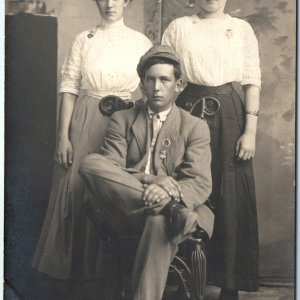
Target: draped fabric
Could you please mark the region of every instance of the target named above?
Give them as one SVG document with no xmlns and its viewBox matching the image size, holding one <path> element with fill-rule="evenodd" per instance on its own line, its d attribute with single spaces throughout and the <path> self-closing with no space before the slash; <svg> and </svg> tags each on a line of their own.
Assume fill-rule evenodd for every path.
<svg viewBox="0 0 300 300">
<path fill-rule="evenodd" d="M 243 161 L 235 158 L 235 148 L 236 142 L 244 130 L 245 118 L 243 101 L 229 83 L 221 87 L 206 87 L 189 84 L 176 101 L 176 105 L 187 109 L 186 102 L 195 103 L 199 98 L 207 96 L 217 98 L 220 103 L 220 110 L 214 115 L 205 117 L 210 130 L 211 140 L 212 161 L 211 165 L 213 186 L 210 200 L 216 208 L 214 230 L 212 237 L 208 244 L 208 268 L 209 278 L 215 285 L 239 290 L 254 291 L 258 290 L 258 261 L 259 257 L 256 203 L 255 189 L 252 160 Z"/>
<path fill-rule="evenodd" d="M 99 110 L 100 99 L 108 94 L 114 94 L 123 98 L 128 99 L 139 83 L 139 78 L 136 71 L 136 67 L 140 57 L 151 47 L 150 41 L 143 35 L 125 26 L 122 20 L 110 25 L 103 23 L 93 29 L 80 33 L 75 39 L 62 67 L 62 81 L 59 89 L 60 93 L 70 93 L 78 95 L 81 88 L 86 91 L 78 98 L 73 111 L 69 132 L 69 136 L 73 149 L 74 156 L 72 164 L 67 170 L 56 164 L 53 173 L 52 185 L 49 203 L 44 223 L 33 262 L 33 267 L 39 271 L 60 279 L 79 278 L 91 279 L 96 277 L 97 257 L 104 243 L 99 242 L 99 237 L 87 218 L 83 213 L 81 207 L 85 194 L 84 186 L 81 178 L 78 173 L 79 166 L 83 158 L 90 153 L 99 152 L 105 136 L 107 124 L 109 118 L 101 114 Z M 100 274 L 104 276 L 99 263 Z"/>
</svg>

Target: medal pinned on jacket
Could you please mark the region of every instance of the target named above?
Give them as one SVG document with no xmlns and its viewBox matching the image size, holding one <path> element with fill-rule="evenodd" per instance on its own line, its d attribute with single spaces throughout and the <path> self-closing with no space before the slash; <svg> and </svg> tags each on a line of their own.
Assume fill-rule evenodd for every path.
<svg viewBox="0 0 300 300">
<path fill-rule="evenodd" d="M 164 140 L 163 138 L 162 145 L 164 148 L 160 150 L 160 159 L 163 160 L 167 158 L 167 151 L 166 147 L 167 149 L 171 144 L 171 140 L 169 138 L 165 138 Z"/>
</svg>

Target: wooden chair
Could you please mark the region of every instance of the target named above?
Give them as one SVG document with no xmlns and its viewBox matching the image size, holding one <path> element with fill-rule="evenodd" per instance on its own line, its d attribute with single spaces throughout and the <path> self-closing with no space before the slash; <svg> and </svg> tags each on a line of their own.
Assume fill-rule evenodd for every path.
<svg viewBox="0 0 300 300">
<path fill-rule="evenodd" d="M 82 208 L 84 212 L 92 222 L 97 230 L 100 238 L 106 240 L 107 244 L 107 249 L 104 260 L 106 272 L 106 281 L 105 286 L 110 288 L 105 288 L 105 300 L 131 300 L 130 287 L 130 279 L 135 253 L 139 240 L 139 236 L 121 236 L 111 232 L 103 225 L 100 216 L 101 212 L 92 206 L 92 202 L 86 201 Z M 166 300 L 170 299 L 175 300 L 200 300 L 204 299 L 204 293 L 206 281 L 206 263 L 205 246 L 207 239 L 204 232 L 198 231 L 193 236 L 193 238 L 188 239 L 180 245 L 179 251 L 170 265 L 167 284 L 163 299 Z M 167 294 L 172 294 L 171 299 Z"/>
</svg>

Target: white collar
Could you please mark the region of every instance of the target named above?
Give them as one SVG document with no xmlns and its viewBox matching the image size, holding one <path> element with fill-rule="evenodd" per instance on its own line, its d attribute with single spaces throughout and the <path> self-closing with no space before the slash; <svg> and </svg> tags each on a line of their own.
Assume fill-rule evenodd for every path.
<svg viewBox="0 0 300 300">
<path fill-rule="evenodd" d="M 149 106 L 147 104 L 148 115 L 159 115 L 160 120 L 163 122 L 167 119 L 167 117 L 171 110 L 172 106 L 166 110 L 163 111 L 158 113 L 153 112 Z"/>
<path fill-rule="evenodd" d="M 125 26 L 124 22 L 123 17 L 122 18 L 117 21 L 116 21 L 112 23 L 107 22 L 105 19 L 101 19 L 100 24 L 96 27 L 103 29 L 103 30 L 110 29 L 115 29 Z"/>
</svg>

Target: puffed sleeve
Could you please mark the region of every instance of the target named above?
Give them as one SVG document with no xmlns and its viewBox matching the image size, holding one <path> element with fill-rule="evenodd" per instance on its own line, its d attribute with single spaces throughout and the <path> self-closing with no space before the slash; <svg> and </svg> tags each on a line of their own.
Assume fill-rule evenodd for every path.
<svg viewBox="0 0 300 300">
<path fill-rule="evenodd" d="M 244 40 L 244 44 L 243 71 L 241 85 L 251 84 L 255 85 L 259 87 L 261 86 L 261 75 L 259 55 L 258 42 L 253 30 L 251 26 L 247 22 L 243 22 L 244 26 L 243 38 Z"/>
<path fill-rule="evenodd" d="M 68 92 L 77 95 L 79 94 L 81 79 L 81 68 L 82 52 L 83 44 L 84 40 L 82 34 L 79 34 L 74 40 L 70 49 L 64 61 L 61 72 L 61 81 L 59 91 L 59 93 Z"/>
<path fill-rule="evenodd" d="M 171 47 L 175 50 L 176 50 L 177 29 L 177 20 L 173 20 L 168 26 L 165 30 L 163 35 L 162 38 L 161 44 L 163 45 L 167 45 Z"/>
</svg>

